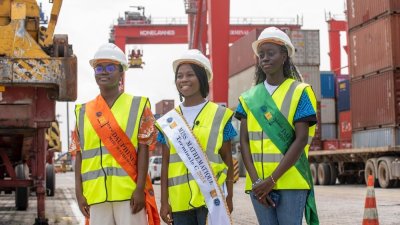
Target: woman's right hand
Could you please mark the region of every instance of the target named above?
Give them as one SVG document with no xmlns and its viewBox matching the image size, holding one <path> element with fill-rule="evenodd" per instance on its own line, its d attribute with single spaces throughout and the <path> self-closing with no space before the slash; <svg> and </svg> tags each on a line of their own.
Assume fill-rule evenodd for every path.
<svg viewBox="0 0 400 225">
<path fill-rule="evenodd" d="M 79 208 L 83 215 L 87 218 L 91 217 L 90 216 L 90 207 L 87 203 L 87 201 L 85 197 L 81 194 L 77 194 L 77 200 Z"/>
<path fill-rule="evenodd" d="M 172 225 L 172 220 L 173 222 L 172 215 L 172 211 L 171 206 L 167 203 L 163 203 L 165 204 L 161 204 L 160 213 L 160 215 L 163 221 L 169 225 Z"/>
</svg>

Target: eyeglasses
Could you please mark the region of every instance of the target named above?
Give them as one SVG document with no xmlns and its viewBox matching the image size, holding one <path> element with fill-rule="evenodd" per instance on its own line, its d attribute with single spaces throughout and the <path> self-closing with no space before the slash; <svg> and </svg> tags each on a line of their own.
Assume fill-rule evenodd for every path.
<svg viewBox="0 0 400 225">
<path fill-rule="evenodd" d="M 113 73 L 114 72 L 118 69 L 118 65 L 112 64 L 107 64 L 109 65 L 101 66 L 103 65 L 98 65 L 94 68 L 95 74 L 96 75 L 102 74 L 104 71 L 109 74 Z"/>
</svg>

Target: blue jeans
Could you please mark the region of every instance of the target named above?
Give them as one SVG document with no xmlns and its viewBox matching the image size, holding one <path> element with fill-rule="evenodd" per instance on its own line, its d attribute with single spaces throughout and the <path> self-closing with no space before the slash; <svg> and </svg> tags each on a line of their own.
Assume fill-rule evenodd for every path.
<svg viewBox="0 0 400 225">
<path fill-rule="evenodd" d="M 186 211 L 178 212 L 174 212 L 172 213 L 173 221 L 173 225 L 206 225 L 206 221 L 208 213 L 208 209 L 204 206 L 202 207 Z"/>
<path fill-rule="evenodd" d="M 304 211 L 305 207 L 308 190 L 274 190 L 274 196 L 272 197 L 275 201 L 276 207 L 267 207 L 261 204 L 254 195 L 253 193 L 250 193 L 250 197 L 257 217 L 258 223 L 261 225 L 301 225 Z"/>
</svg>

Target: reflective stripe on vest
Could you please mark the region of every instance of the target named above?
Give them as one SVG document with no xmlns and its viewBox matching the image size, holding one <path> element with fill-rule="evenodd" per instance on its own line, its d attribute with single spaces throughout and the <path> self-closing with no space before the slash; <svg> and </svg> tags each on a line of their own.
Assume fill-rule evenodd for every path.
<svg viewBox="0 0 400 225">
<path fill-rule="evenodd" d="M 193 126 L 193 133 L 198 138 L 199 142 L 206 154 L 217 180 L 220 185 L 225 181 L 227 172 L 227 167 L 219 154 L 219 151 L 223 143 L 223 131 L 226 124 L 234 113 L 231 110 L 208 101 L 200 112 L 196 119 L 200 123 Z M 168 183 L 169 199 L 171 203 L 172 212 L 184 211 L 187 210 L 205 205 L 204 198 L 196 182 L 176 152 L 174 147 L 170 143 L 170 154 L 168 176 Z"/>
<path fill-rule="evenodd" d="M 82 177 L 82 182 L 83 182 L 96 179 L 100 177 L 109 176 L 128 176 L 126 172 L 126 171 L 121 168 L 110 167 L 106 167 L 108 168 L 105 168 L 93 171 L 88 172 L 81 175 Z"/>
<path fill-rule="evenodd" d="M 247 121 L 250 149 L 254 165 L 260 178 L 265 179 L 273 172 L 283 157 L 281 153 L 262 130 L 257 121 L 241 97 L 240 101 L 247 115 Z M 292 126 L 294 127 L 293 121 L 295 112 L 300 98 L 304 89 L 306 90 L 313 105 L 315 112 L 316 110 L 316 103 L 315 96 L 311 88 L 307 88 L 306 84 L 295 81 L 291 79 L 287 79 L 277 88 L 272 97 L 281 112 Z M 275 189 L 309 189 L 308 184 L 293 165 L 277 182 Z M 309 128 L 308 142 L 304 150 L 306 155 L 308 154 L 309 143 L 310 145 L 315 132 L 315 125 Z M 246 181 L 246 190 L 251 190 L 251 181 L 247 174 Z"/>
<path fill-rule="evenodd" d="M 77 122 L 81 146 L 82 164 L 81 172 L 84 194 L 87 199 L 89 205 L 106 201 L 119 201 L 131 199 L 132 192 L 136 189 L 136 185 L 128 175 L 114 159 L 105 146 L 100 146 L 101 141 L 91 125 L 86 115 L 86 105 L 84 104 L 76 110 Z M 137 137 L 141 114 L 148 103 L 148 99 L 141 97 L 135 97 L 122 93 L 115 102 L 112 109 L 115 118 L 121 126 L 136 148 L 138 144 Z M 112 179 L 106 179 L 107 176 L 112 176 Z"/>
</svg>

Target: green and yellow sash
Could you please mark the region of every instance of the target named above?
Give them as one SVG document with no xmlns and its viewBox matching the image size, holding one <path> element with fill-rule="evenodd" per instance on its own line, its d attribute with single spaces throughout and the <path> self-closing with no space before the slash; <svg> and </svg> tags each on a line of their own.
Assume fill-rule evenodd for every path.
<svg viewBox="0 0 400 225">
<path fill-rule="evenodd" d="M 265 88 L 263 83 L 261 83 L 256 86 L 242 95 L 243 99 L 258 122 L 262 129 L 281 152 L 284 155 L 291 145 L 295 138 L 295 132 L 287 120 L 277 107 L 272 97 Z M 308 195 L 305 210 L 305 218 L 308 225 L 318 225 L 319 221 L 316 208 L 313 184 L 311 173 L 307 157 L 304 152 L 303 152 L 294 166 L 300 173 L 307 182 L 310 187 L 310 191 Z M 257 98 L 252 97 L 257 95 Z"/>
</svg>

